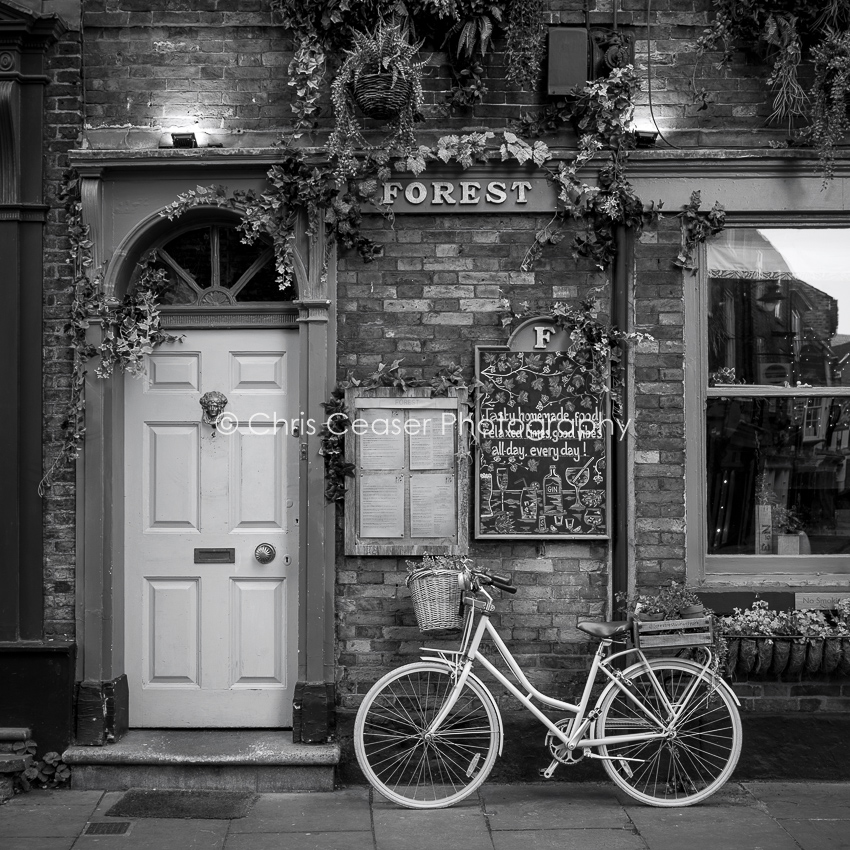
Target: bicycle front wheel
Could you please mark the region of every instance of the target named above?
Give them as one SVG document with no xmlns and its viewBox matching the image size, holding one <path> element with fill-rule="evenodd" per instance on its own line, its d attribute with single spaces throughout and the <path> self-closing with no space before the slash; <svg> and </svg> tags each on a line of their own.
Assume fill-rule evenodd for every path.
<svg viewBox="0 0 850 850">
<path fill-rule="evenodd" d="M 635 741 L 598 747 L 605 769 L 613 781 L 632 797 L 647 804 L 664 807 L 687 806 L 704 800 L 717 791 L 730 777 L 737 763 L 741 748 L 741 722 L 734 699 L 725 684 L 700 678 L 701 667 L 688 661 L 672 659 L 657 659 L 648 663 L 651 669 L 637 668 L 625 673 L 628 691 L 669 727 L 665 737 L 644 741 Z M 613 687 L 600 706 L 596 738 L 664 731 L 662 727 L 655 723 L 621 690 Z"/>
<path fill-rule="evenodd" d="M 446 807 L 462 800 L 478 788 L 490 772 L 499 748 L 499 719 L 491 694 L 475 679 L 468 679 L 456 702 L 438 729 L 430 734 L 429 727 L 456 685 L 450 667 L 432 662 L 417 662 L 400 668 L 386 675 L 373 686 L 359 708 L 355 724 L 354 741 L 357 760 L 370 784 L 387 799 L 407 807 L 423 809 Z"/>
</svg>

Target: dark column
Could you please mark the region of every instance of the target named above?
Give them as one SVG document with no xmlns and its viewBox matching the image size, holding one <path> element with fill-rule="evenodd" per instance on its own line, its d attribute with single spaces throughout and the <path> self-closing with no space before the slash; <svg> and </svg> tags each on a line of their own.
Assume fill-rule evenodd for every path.
<svg viewBox="0 0 850 850">
<path fill-rule="evenodd" d="M 44 88 L 50 79 L 44 75 L 44 52 L 66 29 L 55 15 L 43 16 L 0 2 L 0 295 L 3 307 L 0 311 L 0 554 L 0 641 L 40 640 L 43 636 L 42 529 L 42 506 L 36 490 L 42 473 L 42 315 L 43 231 L 47 208 L 43 203 L 43 136 Z"/>
</svg>

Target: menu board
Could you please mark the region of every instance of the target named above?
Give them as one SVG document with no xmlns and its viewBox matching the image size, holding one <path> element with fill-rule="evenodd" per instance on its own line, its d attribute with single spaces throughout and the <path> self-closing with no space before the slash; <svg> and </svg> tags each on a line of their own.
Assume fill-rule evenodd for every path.
<svg viewBox="0 0 850 850">
<path fill-rule="evenodd" d="M 477 348 L 477 376 L 480 383 L 476 421 L 476 536 L 482 538 L 608 538 L 608 451 L 611 421 L 607 416 L 607 400 L 591 390 L 591 374 L 561 351 L 515 351 L 501 347 Z"/>
<path fill-rule="evenodd" d="M 346 506 L 346 553 L 357 555 L 465 554 L 468 543 L 467 527 L 469 463 L 461 423 L 469 418 L 465 412 L 466 390 L 450 389 L 448 397 L 432 398 L 430 389 L 417 389 L 400 392 L 390 387 L 370 390 L 351 389 L 346 397 L 352 426 L 346 436 L 346 458 L 355 468 L 353 482 L 349 485 Z"/>
</svg>

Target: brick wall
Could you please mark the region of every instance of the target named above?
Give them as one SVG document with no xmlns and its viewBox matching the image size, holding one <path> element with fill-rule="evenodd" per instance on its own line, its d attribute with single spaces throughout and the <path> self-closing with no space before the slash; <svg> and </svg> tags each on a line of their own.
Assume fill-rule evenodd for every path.
<svg viewBox="0 0 850 850">
<path fill-rule="evenodd" d="M 677 218 L 660 220 L 657 231 L 646 233 L 636 246 L 635 328 L 653 335 L 654 340 L 641 342 L 635 354 L 634 383 L 634 411 L 636 442 L 634 475 L 635 497 L 635 579 L 638 586 L 648 588 L 659 586 L 673 579 L 683 582 L 685 574 L 685 534 L 684 339 L 684 314 L 682 272 L 671 264 L 679 248 L 680 234 Z"/>
<path fill-rule="evenodd" d="M 68 321 L 72 296 L 72 278 L 68 264 L 68 244 L 64 210 L 58 198 L 63 172 L 68 167 L 67 151 L 79 146 L 82 123 L 81 45 L 79 32 L 69 32 L 48 52 L 47 61 L 51 81 L 45 92 L 45 202 L 50 205 L 44 240 L 44 283 L 43 287 L 44 331 L 44 418 L 45 468 L 49 467 L 57 453 L 69 391 L 72 356 L 64 329 Z M 75 625 L 75 501 L 74 468 L 68 465 L 44 497 L 44 628 L 46 636 L 73 636 Z"/>
<path fill-rule="evenodd" d="M 187 5 L 160 0 L 92 0 L 85 4 L 87 124 L 94 130 L 122 130 L 105 136 L 104 146 L 131 147 L 151 141 L 127 130 L 152 131 L 187 123 L 215 134 L 225 146 L 250 145 L 270 140 L 291 121 L 291 89 L 285 71 L 293 54 L 293 44 L 284 31 L 274 24 L 268 4 L 261 0 L 240 1 L 237 11 L 229 0 L 203 0 Z M 694 77 L 695 42 L 713 15 L 711 0 L 652 0 L 648 18 L 646 0 L 620 0 L 618 23 L 634 32 L 637 69 L 645 80 L 651 63 L 653 113 L 661 129 L 686 132 L 681 140 L 689 145 L 711 139 L 740 143 L 739 132 L 785 138 L 784 128 L 764 128 L 771 107 L 765 84 L 768 70 L 748 53 L 738 53 L 728 74 L 719 72 L 711 60 L 701 63 Z M 453 79 L 443 45 L 426 42 L 427 75 L 424 83 L 426 123 L 420 129 L 425 136 L 466 129 L 500 128 L 547 100 L 541 92 L 526 92 L 506 85 L 504 43 L 500 38 L 485 59 L 484 81 L 489 90 L 482 103 L 473 108 L 449 111 L 446 95 Z M 578 26 L 585 25 L 584 0 L 549 0 L 548 23 Z M 613 21 L 611 0 L 591 2 L 591 27 L 610 27 Z M 644 85 L 637 115 L 641 127 L 650 127 L 649 87 Z M 691 93 L 704 87 L 712 93 L 707 110 L 698 108 Z M 331 114 L 326 101 L 318 126 L 327 128 Z"/>
<path fill-rule="evenodd" d="M 850 712 L 850 683 L 845 679 L 822 676 L 800 682 L 783 682 L 752 679 L 733 683 L 733 689 L 740 699 L 742 711 L 770 713 L 803 712 Z"/>
<path fill-rule="evenodd" d="M 385 245 L 385 256 L 366 266 L 355 256 L 342 256 L 339 265 L 339 378 L 344 378 L 348 370 L 373 371 L 377 363 L 399 358 L 412 375 L 427 376 L 450 364 L 462 365 L 468 378 L 472 376 L 475 344 L 505 344 L 507 335 L 500 322 L 501 299 L 507 298 L 518 308 L 523 301 L 542 309 L 560 299 L 574 301 L 599 286 L 603 300 L 611 297 L 607 276 L 570 257 L 569 238 L 545 254 L 532 274 L 518 271 L 536 229 L 546 222 L 533 216 L 397 216 L 393 230 L 377 217 L 370 222 L 376 238 Z M 532 670 L 532 681 L 553 695 L 572 698 L 589 662 L 584 636 L 574 628 L 578 618 L 603 616 L 608 606 L 607 544 L 584 542 L 498 542 L 472 542 L 470 554 L 480 564 L 511 573 L 520 591 L 499 601 L 494 621 L 524 667 Z M 417 657 L 422 643 L 405 583 L 405 558 L 356 558 L 337 556 L 338 687 L 343 707 L 354 708 L 370 685 L 387 670 Z"/>
</svg>

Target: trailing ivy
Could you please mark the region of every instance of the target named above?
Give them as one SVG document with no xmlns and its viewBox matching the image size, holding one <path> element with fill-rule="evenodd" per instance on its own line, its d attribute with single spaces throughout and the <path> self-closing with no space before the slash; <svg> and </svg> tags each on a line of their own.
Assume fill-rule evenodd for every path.
<svg viewBox="0 0 850 850">
<path fill-rule="evenodd" d="M 559 243 L 563 238 L 561 231 L 571 217 L 583 221 L 583 232 L 574 237 L 572 256 L 589 258 L 600 270 L 609 268 L 616 254 L 615 232 L 618 224 L 638 233 L 658 220 L 662 204 L 646 204 L 639 198 L 627 176 L 629 150 L 635 147 L 635 137 L 631 127 L 634 114 L 634 99 L 641 86 L 632 66 L 613 69 L 608 76 L 575 88 L 567 98 L 557 100 L 535 116 L 523 115 L 518 124 L 520 131 L 532 138 L 557 130 L 566 123 L 572 123 L 579 135 L 577 157 L 569 163 L 561 163 L 556 171 L 547 168 L 551 180 L 556 184 L 562 206 L 547 225 L 536 234 L 536 238 L 523 263 L 524 270 L 530 268 L 545 245 Z M 597 185 L 589 185 L 578 175 L 594 158 L 607 154 L 610 161 L 599 170 Z"/>
<path fill-rule="evenodd" d="M 447 367 L 431 378 L 423 379 L 407 376 L 401 366 L 401 360 L 396 360 L 389 364 L 379 364 L 376 370 L 364 378 L 358 379 L 351 371 L 346 379 L 338 384 L 331 393 L 330 398 L 322 404 L 325 410 L 325 422 L 320 431 L 320 454 L 325 458 L 325 497 L 328 502 L 343 502 L 346 494 L 346 478 L 354 475 L 355 466 L 345 461 L 345 436 L 351 425 L 349 411 L 345 403 L 346 390 L 355 387 L 370 389 L 381 387 L 392 387 L 403 392 L 408 389 L 426 387 L 432 389 L 432 397 L 446 396 L 450 388 L 470 388 L 463 375 L 462 368 L 458 366 Z"/>
<path fill-rule="evenodd" d="M 729 67 L 736 48 L 742 43 L 760 53 L 771 67 L 767 82 L 774 92 L 773 111 L 769 120 L 786 124 L 791 144 L 813 144 L 819 152 L 821 173 L 826 187 L 833 177 L 834 148 L 847 131 L 847 99 L 850 93 L 850 3 L 844 0 L 715 0 L 716 15 L 697 43 L 697 58 L 692 77 L 693 95 L 701 110 L 708 107 L 709 95 L 705 88 L 698 88 L 696 80 L 703 57 L 710 52 L 722 50 L 720 67 Z M 815 72 L 808 92 L 799 81 L 799 70 L 804 61 L 813 61 Z M 801 122 L 808 122 L 808 126 L 799 127 Z"/>
<path fill-rule="evenodd" d="M 568 333 L 570 342 L 565 352 L 566 357 L 590 375 L 590 391 L 601 402 L 606 396 L 610 398 L 612 419 L 622 425 L 623 395 L 625 384 L 625 352 L 628 345 L 646 340 L 653 340 L 652 336 L 643 332 L 625 332 L 600 317 L 600 305 L 596 288 L 575 307 L 559 301 L 546 309 L 553 321 Z M 528 302 L 523 302 L 517 312 L 511 307 L 502 317 L 503 326 L 509 327 L 516 321 L 539 315 L 541 311 L 532 309 Z"/>
<path fill-rule="evenodd" d="M 698 245 L 707 241 L 707 239 L 720 233 L 725 227 L 726 214 L 725 209 L 719 202 L 715 202 L 711 209 L 706 211 L 701 211 L 701 194 L 698 190 L 691 193 L 690 200 L 677 215 L 681 222 L 681 247 L 674 264 L 684 269 L 696 271 L 696 260 L 695 253 Z"/>
<path fill-rule="evenodd" d="M 65 206 L 65 216 L 70 244 L 69 259 L 72 268 L 74 291 L 69 322 L 65 327 L 73 353 L 73 360 L 69 396 L 61 424 L 62 440 L 59 452 L 38 485 L 38 494 L 44 496 L 64 467 L 79 456 L 85 433 L 85 381 L 89 360 L 96 359 L 95 375 L 103 380 L 111 377 L 116 371 L 139 375 L 143 369 L 143 358 L 161 343 L 180 340 L 162 329 L 158 303 L 166 284 L 165 272 L 154 268 L 152 257 L 143 258 L 138 267 L 136 284 L 121 302 L 110 302 L 103 295 L 101 271 L 93 273 L 89 227 L 82 222 L 82 206 L 79 193 L 79 179 L 76 172 L 66 172 L 59 195 Z M 87 331 L 94 322 L 103 325 L 103 336 L 100 346 L 93 346 L 87 340 Z"/>
</svg>

